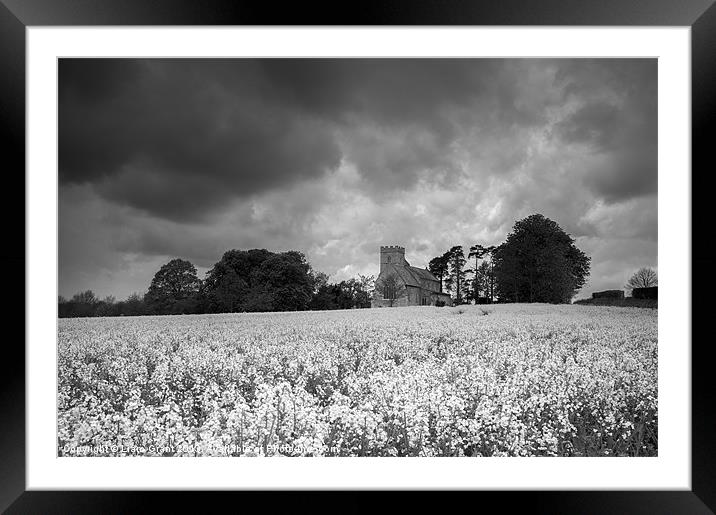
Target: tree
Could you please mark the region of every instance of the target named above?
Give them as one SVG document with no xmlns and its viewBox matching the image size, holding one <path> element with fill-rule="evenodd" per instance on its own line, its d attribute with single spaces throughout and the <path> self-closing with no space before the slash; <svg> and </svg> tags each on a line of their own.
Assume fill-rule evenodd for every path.
<svg viewBox="0 0 716 515">
<path fill-rule="evenodd" d="M 360 291 L 360 284 L 356 279 L 352 278 L 352 279 L 342 281 L 336 285 L 334 285 L 334 290 L 336 297 L 336 302 L 338 309 L 350 309 L 357 306 L 357 298 Z"/>
<path fill-rule="evenodd" d="M 506 241 L 496 249 L 493 255 L 495 280 L 498 295 L 501 300 L 515 302 L 536 302 L 569 303 L 578 290 L 584 285 L 589 274 L 590 258 L 575 246 L 575 240 L 562 230 L 557 223 L 538 213 L 516 222 Z"/>
<path fill-rule="evenodd" d="M 89 317 L 96 316 L 97 307 L 100 302 L 92 290 L 88 290 L 76 293 L 68 302 L 63 303 L 58 306 L 58 316 L 63 317 Z"/>
<path fill-rule="evenodd" d="M 77 293 L 72 297 L 71 302 L 82 304 L 93 305 L 100 301 L 97 298 L 92 290 L 87 290 L 82 292 Z"/>
<path fill-rule="evenodd" d="M 247 283 L 232 269 L 230 269 L 219 278 L 212 293 L 214 303 L 218 306 L 220 312 L 232 312 L 237 311 L 243 298 L 244 298 L 248 288 Z"/>
<path fill-rule="evenodd" d="M 180 259 L 173 259 L 161 267 L 154 277 L 145 298 L 152 309 L 158 314 L 175 313 L 188 313 L 195 312 L 197 297 L 201 283 L 197 276 L 197 271 L 194 265 L 188 261 Z"/>
<path fill-rule="evenodd" d="M 329 284 L 329 275 L 323 272 L 311 270 L 310 276 L 312 285 L 312 295 L 308 307 L 311 310 L 330 310 L 337 309 L 337 306 L 335 302 L 336 295 L 334 289 L 335 285 Z"/>
<path fill-rule="evenodd" d="M 147 310 L 145 302 L 143 296 L 136 292 L 129 295 L 120 308 L 120 314 L 123 314 L 127 316 L 135 316 L 142 315 L 146 314 Z"/>
<path fill-rule="evenodd" d="M 477 303 L 479 298 L 479 293 L 481 290 L 481 286 L 476 283 L 478 279 L 478 270 L 479 260 L 483 258 L 488 252 L 488 248 L 482 246 L 482 245 L 477 244 L 470 247 L 468 258 L 471 259 L 475 258 L 475 265 L 473 271 L 474 276 L 473 281 L 473 286 L 472 290 L 475 303 Z"/>
<path fill-rule="evenodd" d="M 369 308 L 371 305 L 371 298 L 372 298 L 375 286 L 375 275 L 363 275 L 359 274 L 355 284 L 354 295 L 354 307 L 359 308 Z"/>
<path fill-rule="evenodd" d="M 658 284 L 658 280 L 657 273 L 651 268 L 640 268 L 636 273 L 635 272 L 624 287 L 629 291 L 631 291 L 635 288 L 643 288 L 657 286 Z"/>
<path fill-rule="evenodd" d="M 464 269 L 466 260 L 462 246 L 453 246 L 443 257 L 447 258 L 448 266 L 448 273 L 446 281 L 447 287 L 455 293 L 455 304 L 462 304 L 465 297 L 465 291 L 469 286 L 465 278 L 468 271 Z"/>
<path fill-rule="evenodd" d="M 491 277 L 491 264 L 486 261 L 482 261 L 476 270 L 473 282 L 473 292 L 475 303 L 484 303 L 484 299 L 488 299 L 491 303 L 490 291 Z"/>
<path fill-rule="evenodd" d="M 259 284 L 250 288 L 240 307 L 241 311 L 250 312 L 265 312 L 276 311 L 275 302 L 275 295 L 269 288 L 261 284 Z"/>
<path fill-rule="evenodd" d="M 58 299 L 58 317 L 62 318 L 69 317 L 83 317 L 106 316 L 113 314 L 112 311 L 113 297 L 108 297 L 103 300 L 98 299 L 92 290 L 75 293 L 69 301 L 61 296 Z"/>
<path fill-rule="evenodd" d="M 490 302 L 494 302 L 495 273 L 494 272 L 494 255 L 498 247 L 493 245 L 486 248 L 487 253 L 490 257 L 489 268 L 490 266 L 489 277 L 489 296 Z"/>
<path fill-rule="evenodd" d="M 314 310 L 330 310 L 339 309 L 336 300 L 339 294 L 337 290 L 337 285 L 333 284 L 327 284 L 327 283 L 319 286 L 318 290 L 313 295 L 309 304 L 309 309 Z"/>
<path fill-rule="evenodd" d="M 209 312 L 258 311 L 270 311 L 272 307 L 271 293 L 264 288 L 252 283 L 252 274 L 269 258 L 276 254 L 264 249 L 252 249 L 247 251 L 232 249 L 224 253 L 221 258 L 207 273 L 202 290 L 202 297 L 205 305 L 204 309 Z M 251 306 L 246 305 L 249 301 L 249 296 L 253 294 L 261 298 L 255 302 L 250 302 Z"/>
<path fill-rule="evenodd" d="M 447 253 L 440 256 L 436 257 L 431 260 L 428 265 L 428 269 L 435 277 L 439 279 L 440 283 L 440 292 L 444 291 L 443 290 L 443 281 L 445 277 L 448 273 L 448 263 L 449 259 Z"/>
<path fill-rule="evenodd" d="M 358 308 L 366 308 L 370 307 L 374 289 L 375 277 L 371 275 L 369 276 L 359 275 L 357 279 L 353 278 L 334 284 L 327 282 L 327 275 L 320 273 L 315 274 L 315 275 L 320 285 L 313 295 L 309 305 L 309 309 L 316 310 L 347 309 Z M 326 281 L 324 282 L 321 277 L 325 277 Z"/>
<path fill-rule="evenodd" d="M 383 298 L 389 301 L 389 306 L 393 308 L 395 301 L 403 297 L 406 293 L 405 288 L 401 288 L 400 284 L 397 277 L 392 273 L 386 276 L 379 287 L 379 291 L 383 294 Z"/>
<path fill-rule="evenodd" d="M 272 310 L 281 311 L 287 311 L 306 310 L 310 301 L 314 285 L 310 273 L 310 266 L 302 253 L 295 251 L 289 251 L 278 254 L 274 254 L 262 262 L 260 266 L 251 273 L 250 283 L 253 288 L 263 289 L 265 293 L 273 296 L 273 305 Z"/>
<path fill-rule="evenodd" d="M 329 275 L 323 272 L 315 271 L 312 270 L 310 274 L 311 279 L 313 287 L 313 291 L 314 295 L 318 293 L 324 287 L 328 285 L 329 279 Z"/>
<path fill-rule="evenodd" d="M 118 314 L 117 307 L 116 298 L 110 295 L 97 302 L 95 309 L 95 316 L 115 316 Z"/>
</svg>

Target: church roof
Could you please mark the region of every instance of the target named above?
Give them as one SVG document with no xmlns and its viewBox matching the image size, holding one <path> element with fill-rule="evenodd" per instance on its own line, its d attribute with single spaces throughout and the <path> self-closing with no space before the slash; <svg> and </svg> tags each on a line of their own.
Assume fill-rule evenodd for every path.
<svg viewBox="0 0 716 515">
<path fill-rule="evenodd" d="M 408 266 L 409 271 L 419 278 L 419 279 L 433 281 L 437 282 L 438 280 L 431 272 L 425 269 L 417 268 L 419 267 Z"/>
<path fill-rule="evenodd" d="M 420 285 L 419 279 L 413 274 L 410 271 L 411 266 L 405 266 L 393 265 L 393 268 L 404 283 L 409 286 L 414 286 L 419 287 Z"/>
<path fill-rule="evenodd" d="M 426 270 L 408 265 L 401 266 L 397 265 L 393 265 L 393 268 L 404 283 L 409 286 L 422 287 L 421 280 L 425 281 L 425 280 L 438 282 L 438 280 L 433 274 Z"/>
</svg>

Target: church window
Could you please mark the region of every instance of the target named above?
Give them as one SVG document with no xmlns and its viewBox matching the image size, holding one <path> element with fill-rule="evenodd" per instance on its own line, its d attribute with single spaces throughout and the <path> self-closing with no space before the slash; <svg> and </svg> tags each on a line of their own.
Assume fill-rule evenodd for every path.
<svg viewBox="0 0 716 515">
<path fill-rule="evenodd" d="M 386 298 L 389 299 L 394 299 L 396 298 L 395 285 L 393 284 L 388 284 L 385 289 L 386 291 Z"/>
</svg>

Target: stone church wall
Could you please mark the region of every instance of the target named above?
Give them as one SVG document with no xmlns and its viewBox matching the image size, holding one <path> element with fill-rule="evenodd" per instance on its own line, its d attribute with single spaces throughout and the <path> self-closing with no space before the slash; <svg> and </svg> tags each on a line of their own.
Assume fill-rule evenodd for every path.
<svg viewBox="0 0 716 515">
<path fill-rule="evenodd" d="M 380 251 L 380 272 L 375 284 L 375 291 L 371 303 L 371 307 L 390 307 L 434 305 L 439 301 L 445 302 L 446 305 L 453 305 L 449 295 L 439 293 L 439 281 L 435 280 L 428 272 L 411 268 L 405 257 L 405 248 L 400 246 L 381 246 Z M 392 300 L 383 298 L 383 292 L 384 282 L 389 275 L 395 276 L 397 284 L 396 298 Z M 406 284 L 406 273 L 409 281 L 416 281 L 422 286 Z M 395 269 L 399 267 L 407 267 L 403 273 Z"/>
</svg>

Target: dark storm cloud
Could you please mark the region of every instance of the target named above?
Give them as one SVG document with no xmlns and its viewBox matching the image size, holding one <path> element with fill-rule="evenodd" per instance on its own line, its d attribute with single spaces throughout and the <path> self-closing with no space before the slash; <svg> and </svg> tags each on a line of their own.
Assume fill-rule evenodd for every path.
<svg viewBox="0 0 716 515">
<path fill-rule="evenodd" d="M 232 199 L 318 177 L 338 166 L 343 158 L 354 162 L 362 175 L 379 189 L 409 186 L 422 172 L 452 176 L 460 170 L 451 154 L 455 142 L 465 136 L 466 126 L 482 125 L 500 133 L 539 122 L 543 107 L 514 102 L 520 86 L 519 68 L 500 60 L 375 60 L 355 59 L 333 60 L 140 60 L 64 59 L 60 61 L 59 158 L 61 184 L 93 183 L 104 197 L 170 219 L 195 219 L 208 212 L 216 212 Z"/>
<path fill-rule="evenodd" d="M 616 202 L 657 192 L 657 86 L 656 81 L 657 63 L 656 59 L 620 59 L 616 60 L 567 60 L 557 74 L 557 82 L 563 85 L 566 99 L 576 99 L 578 108 L 555 125 L 554 132 L 567 144 L 583 145 L 587 150 L 600 156 L 600 164 L 593 169 L 589 169 L 586 185 L 594 189 L 596 194 L 610 202 Z"/>
<path fill-rule="evenodd" d="M 606 150 L 613 145 L 617 136 L 617 129 L 619 125 L 619 111 L 617 106 L 604 102 L 594 102 L 581 107 L 573 114 L 558 124 L 557 128 L 566 143 L 583 143 L 592 145 L 598 150 Z"/>
<path fill-rule="evenodd" d="M 59 91 L 60 99 L 64 101 L 68 100 L 90 104 L 96 104 L 110 100 L 128 84 L 137 80 L 142 73 L 144 61 L 132 59 L 61 59 L 59 69 Z"/>
<path fill-rule="evenodd" d="M 78 64 L 64 59 L 60 64 L 59 174 L 61 183 L 95 183 L 103 196 L 122 204 L 127 204 L 167 218 L 189 219 L 222 206 L 231 199 L 319 175 L 340 163 L 339 150 L 326 124 L 310 116 L 303 117 L 287 106 L 264 103 L 254 63 L 226 61 L 137 61 L 125 79 L 112 84 L 119 72 L 100 60 Z M 88 97 L 82 94 L 89 86 L 83 84 L 83 76 L 93 76 L 96 92 Z M 121 69 L 128 67 L 119 61 Z"/>
<path fill-rule="evenodd" d="M 261 61 L 267 83 L 272 85 L 277 97 L 296 104 L 309 112 L 319 112 L 331 118 L 348 114 L 368 117 L 376 123 L 389 125 L 424 122 L 429 119 L 437 122 L 441 116 L 440 108 L 450 105 L 460 105 L 484 93 L 491 85 L 490 76 L 495 74 L 501 66 L 501 62 L 488 60 L 474 61 L 443 59 L 329 59 L 289 60 L 278 59 Z"/>
</svg>

